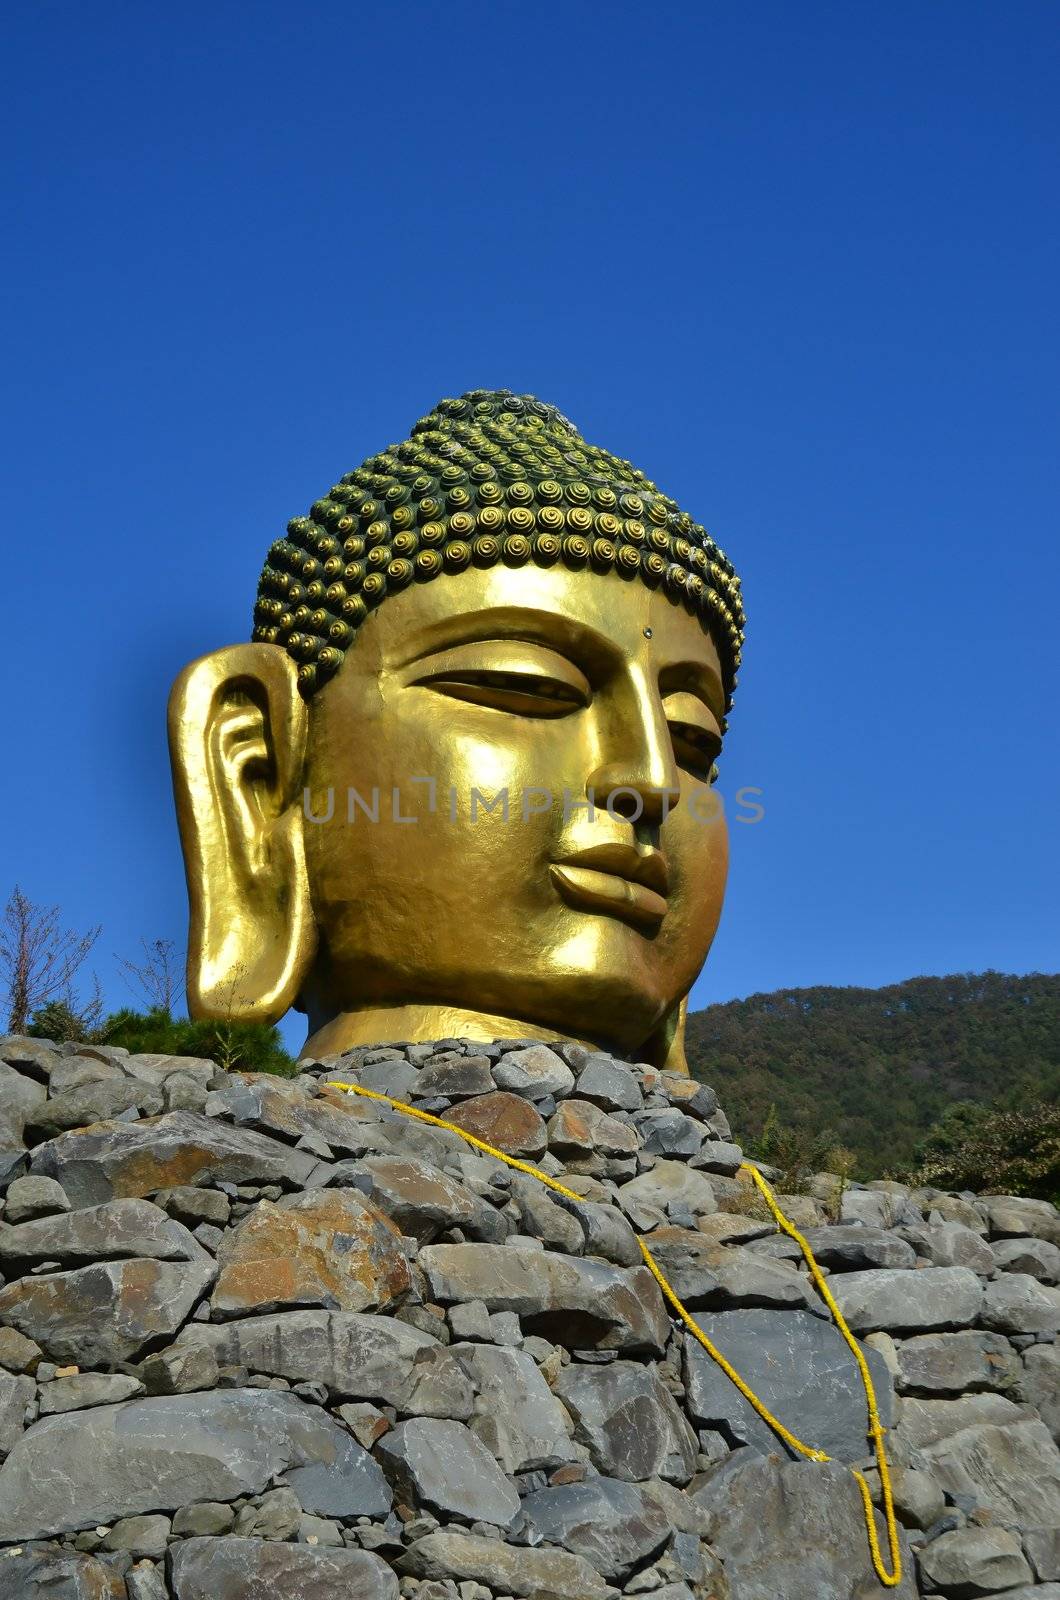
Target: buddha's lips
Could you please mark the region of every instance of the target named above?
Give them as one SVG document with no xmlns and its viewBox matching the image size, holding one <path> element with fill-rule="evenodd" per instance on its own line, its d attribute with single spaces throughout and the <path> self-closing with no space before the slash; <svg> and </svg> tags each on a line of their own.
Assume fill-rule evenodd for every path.
<svg viewBox="0 0 1060 1600">
<path fill-rule="evenodd" d="M 660 924 L 669 907 L 665 896 L 668 883 L 665 861 L 659 852 L 651 851 L 643 855 L 631 847 L 617 844 L 596 846 L 550 865 L 550 877 L 565 900 L 578 907 L 616 915 L 639 926 L 654 928 Z"/>
</svg>

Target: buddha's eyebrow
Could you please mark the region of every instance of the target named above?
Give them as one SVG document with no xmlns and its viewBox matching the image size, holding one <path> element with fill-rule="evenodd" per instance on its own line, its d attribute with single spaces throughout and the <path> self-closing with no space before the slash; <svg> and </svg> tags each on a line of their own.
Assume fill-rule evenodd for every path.
<svg viewBox="0 0 1060 1600">
<path fill-rule="evenodd" d="M 611 664 L 622 656 L 618 646 L 588 626 L 564 615 L 522 607 L 498 607 L 437 620 L 418 630 L 392 664 L 399 668 L 463 644 L 505 641 L 537 644 L 569 656 L 579 664 L 590 668 Z"/>
</svg>

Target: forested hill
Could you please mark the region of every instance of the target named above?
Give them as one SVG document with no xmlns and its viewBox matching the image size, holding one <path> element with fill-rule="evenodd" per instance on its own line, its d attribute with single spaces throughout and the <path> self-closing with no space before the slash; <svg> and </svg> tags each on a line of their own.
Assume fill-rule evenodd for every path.
<svg viewBox="0 0 1060 1600">
<path fill-rule="evenodd" d="M 815 1132 L 826 1128 L 857 1155 L 857 1176 L 874 1177 L 909 1164 L 917 1145 L 946 1106 L 957 1100 L 1014 1108 L 1024 1102 L 1060 1100 L 1060 975 L 1016 976 L 992 972 L 917 978 L 880 989 L 820 987 L 777 991 L 707 1008 L 689 1015 L 687 1041 L 692 1074 L 716 1087 L 737 1136 L 752 1148 L 773 1105 L 782 1126 Z"/>
</svg>

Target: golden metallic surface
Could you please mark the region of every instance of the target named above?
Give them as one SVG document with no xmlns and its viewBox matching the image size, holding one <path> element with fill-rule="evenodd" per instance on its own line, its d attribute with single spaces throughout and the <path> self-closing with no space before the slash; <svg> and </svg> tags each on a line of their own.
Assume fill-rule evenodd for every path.
<svg viewBox="0 0 1060 1600">
<path fill-rule="evenodd" d="M 719 751 L 726 695 L 715 641 L 677 596 L 590 564 L 591 540 L 567 532 L 584 547 L 585 566 L 522 564 L 521 545 L 506 560 L 477 564 L 486 533 L 430 554 L 444 570 L 393 592 L 362 620 L 353 644 L 307 703 L 304 674 L 283 645 L 263 641 L 222 649 L 189 666 L 175 684 L 170 707 L 171 754 L 191 904 L 189 1003 L 193 1015 L 276 1019 L 292 1004 L 308 1014 L 306 1053 L 317 1055 L 384 1040 L 550 1036 L 578 1039 L 681 1070 L 683 1002 L 705 959 L 720 917 L 727 865 L 726 821 L 707 777 Z"/>
</svg>

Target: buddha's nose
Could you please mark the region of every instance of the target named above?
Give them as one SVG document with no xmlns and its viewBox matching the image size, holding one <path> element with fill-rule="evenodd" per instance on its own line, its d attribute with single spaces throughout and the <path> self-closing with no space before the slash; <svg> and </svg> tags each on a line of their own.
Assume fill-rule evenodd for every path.
<svg viewBox="0 0 1060 1600">
<path fill-rule="evenodd" d="M 634 670 L 611 706 L 601 734 L 600 754 L 606 758 L 587 777 L 586 787 L 592 794 L 596 805 L 632 822 L 658 826 L 680 801 L 680 775 L 674 757 L 669 728 L 658 691 L 639 671 Z"/>
</svg>

